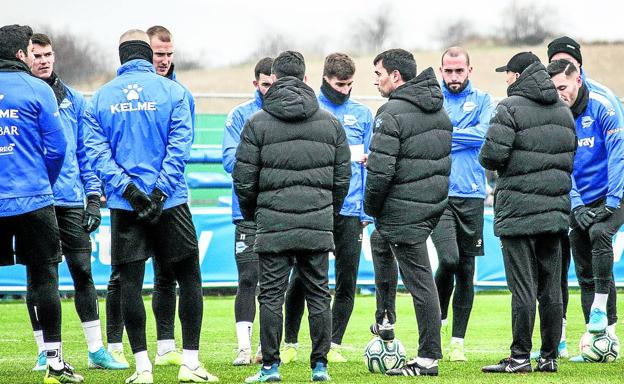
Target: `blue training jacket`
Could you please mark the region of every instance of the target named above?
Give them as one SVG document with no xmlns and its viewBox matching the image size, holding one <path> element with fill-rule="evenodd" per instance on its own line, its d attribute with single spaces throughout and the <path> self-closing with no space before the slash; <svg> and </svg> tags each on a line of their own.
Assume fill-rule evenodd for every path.
<svg viewBox="0 0 624 384">
<path fill-rule="evenodd" d="M 364 153 L 368 153 L 372 132 L 372 128 L 373 118 L 370 109 L 362 104 L 349 98 L 343 105 L 337 105 L 333 103 L 324 95 L 322 91 L 319 91 L 318 98 L 320 107 L 328 111 L 334 115 L 342 125 L 345 131 L 349 145 L 353 148 L 354 145 L 363 145 L 364 149 Z M 363 206 L 364 192 L 366 177 L 366 170 L 362 163 L 355 161 L 351 161 L 351 176 L 349 190 L 342 207 L 340 214 L 344 216 L 352 216 L 359 217 L 360 221 L 373 222 L 373 218 L 365 214 Z"/>
<path fill-rule="evenodd" d="M 72 88 L 64 84 L 66 91 L 66 96 L 59 106 L 60 115 L 67 141 L 67 148 L 63 165 L 58 179 L 53 187 L 54 201 L 55 206 L 76 207 L 84 207 L 84 195 L 101 195 L 101 183 L 89 163 L 84 143 L 85 139 L 84 116 L 86 101 L 82 95 Z"/>
<path fill-rule="evenodd" d="M 574 158 L 573 179 L 573 187 L 570 193 L 573 208 L 591 203 L 606 196 L 606 205 L 612 207 L 619 207 L 624 187 L 624 121 L 618 117 L 617 109 L 606 94 L 595 88 L 590 89 L 588 104 L 585 110 L 576 120 L 577 150 Z"/>
<path fill-rule="evenodd" d="M 98 90 L 94 96 L 85 116 L 88 129 L 86 142 L 89 158 L 100 178 L 105 182 L 108 207 L 115 209 L 133 210 L 130 205 L 122 196 L 128 184 L 132 182 L 143 192 L 149 194 L 157 187 L 168 197 L 163 208 L 167 209 L 188 202 L 188 190 L 184 176 L 185 165 L 189 157 L 192 143 L 192 123 L 190 108 L 183 88 L 175 82 L 156 74 L 152 64 L 145 60 L 137 59 L 126 62 L 117 70 L 117 77 Z"/>
<path fill-rule="evenodd" d="M 262 109 L 262 98 L 260 92 L 256 90 L 253 98 L 237 106 L 231 110 L 226 119 L 225 124 L 222 148 L 223 166 L 225 171 L 230 174 L 232 173 L 236 159 L 236 151 L 240 141 L 240 136 L 245 123 L 252 115 Z M 238 199 L 232 187 L 232 222 L 243 220 Z"/>
<path fill-rule="evenodd" d="M 584 69 L 581 66 L 581 74 L 583 82 L 588 88 L 589 92 L 593 91 L 606 97 L 611 103 L 615 108 L 616 115 L 620 121 L 624 121 L 624 107 L 619 99 L 612 90 L 600 83 L 588 77 Z"/>
<path fill-rule="evenodd" d="M 46 83 L 21 70 L 0 71 L 0 216 L 14 216 L 30 212 L 52 204 L 53 200 L 51 185 L 55 183 L 61 170 L 67 145 L 59 115 L 56 99 L 52 90 Z"/>
<path fill-rule="evenodd" d="M 174 81 L 181 86 L 185 90 L 186 94 L 185 96 L 189 105 L 192 117 L 193 133 L 193 137 L 194 139 L 195 129 L 195 101 L 191 92 L 187 87 L 177 80 L 176 72 L 172 71 L 170 75 L 166 77 L 173 81 Z"/>
<path fill-rule="evenodd" d="M 458 94 L 451 93 L 442 81 L 442 88 L 444 99 L 444 107 L 453 125 L 451 157 L 452 161 L 451 172 L 449 180 L 449 196 L 472 198 L 486 198 L 486 182 L 485 171 L 478 161 L 480 148 L 484 142 L 485 137 L 494 108 L 490 95 L 472 86 L 470 80 L 464 90 Z"/>
</svg>

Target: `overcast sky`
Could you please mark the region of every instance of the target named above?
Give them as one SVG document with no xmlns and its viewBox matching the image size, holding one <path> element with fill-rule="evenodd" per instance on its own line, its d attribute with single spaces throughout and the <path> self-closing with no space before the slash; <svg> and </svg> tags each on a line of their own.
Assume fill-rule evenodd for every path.
<svg viewBox="0 0 624 384">
<path fill-rule="evenodd" d="M 253 1 L 231 0 L 155 0 L 151 1 L 105 0 L 20 0 L 10 2 L 0 14 L 0 25 L 19 23 L 37 26 L 48 25 L 56 29 L 65 29 L 98 43 L 114 64 L 117 59 L 117 42 L 120 34 L 130 28 L 145 28 L 159 23 L 170 29 L 174 35 L 177 49 L 207 65 L 225 65 L 239 62 L 250 56 L 261 38 L 270 34 L 284 34 L 296 44 L 295 48 L 305 51 L 310 46 L 321 47 L 326 52 L 341 49 L 348 50 L 348 38 L 352 33 L 354 24 L 376 12 L 388 12 L 395 21 L 395 31 L 390 38 L 392 45 L 412 49 L 440 48 L 437 39 L 442 24 L 464 17 L 472 21 L 480 33 L 496 33 L 504 22 L 502 12 L 512 0 L 454 0 L 432 1 L 425 7 L 425 1 L 392 0 L 382 1 L 342 0 L 275 0 Z M 624 40 L 624 28 L 621 21 L 624 2 L 617 0 L 563 0 L 535 1 L 531 0 L 520 3 L 544 4 L 554 11 L 553 25 L 557 31 L 587 42 L 597 40 L 605 41 Z"/>
</svg>

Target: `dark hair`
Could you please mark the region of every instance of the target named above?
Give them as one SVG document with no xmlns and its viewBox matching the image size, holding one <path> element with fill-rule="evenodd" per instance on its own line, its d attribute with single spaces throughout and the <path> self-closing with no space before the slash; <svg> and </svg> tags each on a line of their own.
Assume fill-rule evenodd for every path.
<svg viewBox="0 0 624 384">
<path fill-rule="evenodd" d="M 52 43 L 50 39 L 47 35 L 40 33 L 36 33 L 32 35 L 31 40 L 33 44 L 36 44 L 41 46 L 45 46 L 52 45 Z"/>
<path fill-rule="evenodd" d="M 445 56 L 453 57 L 465 56 L 466 60 L 466 65 L 470 67 L 470 58 L 468 53 L 464 48 L 457 46 L 447 48 L 442 55 L 441 59 L 442 61 L 442 66 L 443 64 L 443 60 Z"/>
<path fill-rule="evenodd" d="M 166 42 L 171 42 L 172 38 L 172 34 L 171 33 L 168 29 L 164 27 L 159 25 L 155 25 L 155 26 L 150 27 L 146 32 L 150 40 L 154 37 L 157 37 L 159 41 Z"/>
<path fill-rule="evenodd" d="M 384 69 L 389 73 L 390 73 L 396 70 L 400 73 L 403 81 L 407 82 L 415 77 L 417 69 L 416 62 L 413 55 L 408 51 L 398 48 L 400 49 L 390 49 L 379 54 L 374 58 L 373 63 L 375 65 L 381 61 Z"/>
<path fill-rule="evenodd" d="M 271 70 L 274 59 L 270 57 L 265 57 L 258 61 L 254 69 L 254 75 L 256 80 L 259 80 L 260 74 L 263 74 L 268 76 L 271 74 Z"/>
<path fill-rule="evenodd" d="M 273 62 L 271 71 L 278 79 L 287 76 L 292 76 L 298 78 L 299 80 L 303 80 L 305 75 L 305 63 L 303 55 L 301 53 L 294 51 L 284 51 L 275 58 Z"/>
<path fill-rule="evenodd" d="M 573 63 L 566 59 L 558 59 L 560 60 L 555 60 L 549 63 L 547 67 L 547 71 L 551 78 L 564 72 L 566 77 L 578 72 L 578 70 Z"/>
<path fill-rule="evenodd" d="M 325 58 L 324 66 L 323 75 L 329 78 L 335 77 L 339 80 L 346 80 L 354 76 L 355 72 L 355 64 L 353 60 L 347 55 L 343 53 L 332 53 Z"/>
<path fill-rule="evenodd" d="M 7 25 L 0 28 L 0 58 L 9 59 L 16 59 L 16 53 L 20 50 L 27 54 L 28 45 L 33 33 L 32 29 L 28 26 L 22 26 L 16 24 L 12 25 Z"/>
</svg>

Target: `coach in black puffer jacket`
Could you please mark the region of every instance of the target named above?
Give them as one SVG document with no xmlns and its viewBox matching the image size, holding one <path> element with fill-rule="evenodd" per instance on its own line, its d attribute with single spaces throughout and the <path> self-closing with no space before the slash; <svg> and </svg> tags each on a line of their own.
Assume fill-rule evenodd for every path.
<svg viewBox="0 0 624 384">
<path fill-rule="evenodd" d="M 495 213 L 494 231 L 496 236 L 523 236 L 541 233 L 556 233 L 567 231 L 570 206 L 571 173 L 576 143 L 574 123 L 570 110 L 559 98 L 556 90 L 544 66 L 538 62 L 534 62 L 522 72 L 518 79 L 507 89 L 508 97 L 499 103 L 480 153 L 480 162 L 487 169 L 498 171 L 494 205 Z"/>
<path fill-rule="evenodd" d="M 561 238 L 566 235 L 570 210 L 571 173 L 576 142 L 574 120 L 569 109 L 558 97 L 557 91 L 546 70 L 535 55 L 524 51 L 512 57 L 506 66 L 497 68 L 498 72 L 506 72 L 509 96 L 500 102 L 492 119 L 480 155 L 480 162 L 485 168 L 498 171 L 494 205 L 495 213 L 494 232 L 500 237 L 507 284 L 512 294 L 512 340 L 510 356 L 496 364 L 483 367 L 483 372 L 520 373 L 531 372 L 530 354 L 532 346 L 531 337 L 536 316 L 536 302 L 539 302 L 540 326 L 542 341 L 536 370 L 556 373 L 558 349 L 561 334 L 563 313 L 561 288 L 562 258 Z"/>
<path fill-rule="evenodd" d="M 274 83 L 265 96 L 263 110 L 252 116 L 245 125 L 236 155 L 237 161 L 233 174 L 235 190 L 239 198 L 241 211 L 246 220 L 255 220 L 257 229 L 254 251 L 258 253 L 276 253 L 301 250 L 319 252 L 334 250 L 333 232 L 333 216 L 339 212 L 348 191 L 350 176 L 350 153 L 344 129 L 334 116 L 319 107 L 314 91 L 302 81 L 292 76 L 286 76 Z"/>
<path fill-rule="evenodd" d="M 399 87 L 389 95 L 389 101 L 379 109 L 375 121 L 374 135 L 371 142 L 364 205 L 365 212 L 376 218 L 376 226 L 381 235 L 391 243 L 413 244 L 425 241 L 436 224 L 447 203 L 449 177 L 451 166 L 451 139 L 453 126 L 443 107 L 443 96 L 433 69 L 429 68 Z"/>
</svg>

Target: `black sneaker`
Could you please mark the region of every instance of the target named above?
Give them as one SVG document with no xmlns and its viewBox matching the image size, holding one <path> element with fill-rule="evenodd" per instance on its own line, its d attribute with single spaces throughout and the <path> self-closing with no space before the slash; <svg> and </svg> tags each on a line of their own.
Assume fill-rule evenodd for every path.
<svg viewBox="0 0 624 384">
<path fill-rule="evenodd" d="M 59 370 L 54 369 L 48 365 L 48 368 L 44 377 L 44 383 L 47 384 L 72 383 L 82 383 L 85 379 L 80 375 L 74 372 L 74 368 L 66 362 L 63 363 L 63 368 Z"/>
<path fill-rule="evenodd" d="M 415 358 L 401 367 L 389 370 L 385 374 L 389 376 L 438 376 L 438 364 L 429 367 L 425 367 L 418 364 Z"/>
<path fill-rule="evenodd" d="M 379 324 L 375 323 L 370 326 L 370 330 L 373 335 L 379 336 L 382 340 L 386 341 L 390 341 L 394 340 L 395 336 L 394 331 L 394 324 L 389 323 Z"/>
<path fill-rule="evenodd" d="M 532 372 L 532 367 L 529 359 L 525 359 L 518 361 L 515 360 L 510 357 L 503 359 L 496 365 L 491 365 L 482 367 L 482 372 L 489 373 L 528 373 Z"/>
<path fill-rule="evenodd" d="M 548 372 L 552 373 L 557 372 L 558 368 L 558 365 L 556 359 L 550 359 L 540 357 L 536 359 L 537 364 L 535 370 L 535 371 L 540 372 Z"/>
</svg>

